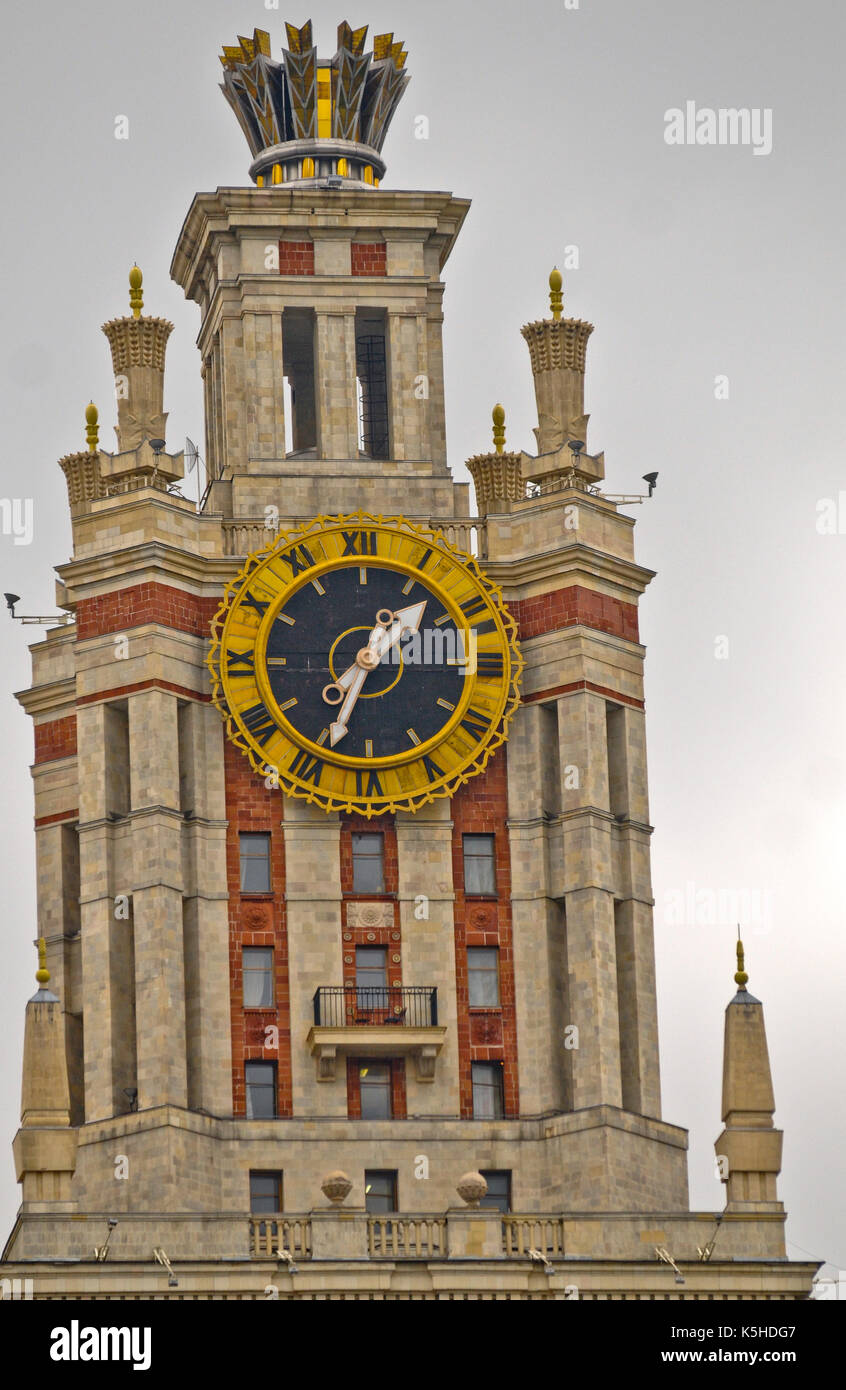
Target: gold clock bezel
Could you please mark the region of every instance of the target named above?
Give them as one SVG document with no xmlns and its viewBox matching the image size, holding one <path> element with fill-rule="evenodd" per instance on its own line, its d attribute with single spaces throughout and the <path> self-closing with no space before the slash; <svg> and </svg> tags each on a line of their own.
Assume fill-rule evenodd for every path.
<svg viewBox="0 0 846 1390">
<path fill-rule="evenodd" d="M 212 645 L 206 662 L 212 675 L 212 698 L 225 721 L 228 738 L 246 755 L 255 771 L 288 794 L 333 811 L 357 812 L 367 817 L 404 810 L 414 811 L 436 799 L 449 796 L 485 768 L 493 752 L 504 743 L 510 721 L 519 702 L 519 680 L 523 665 L 514 622 L 503 601 L 500 589 L 482 571 L 475 557 L 453 546 L 441 532 L 399 518 L 360 512 L 318 517 L 294 529 L 276 531 L 266 545 L 254 553 L 227 586 L 212 625 Z M 456 623 L 469 630 L 472 621 L 461 614 L 460 601 L 477 605 L 472 622 L 494 620 L 494 632 L 478 638 L 478 654 L 502 660 L 502 675 L 483 675 L 475 668 L 469 671 L 457 706 L 435 736 L 398 754 L 367 758 L 353 757 L 308 740 L 287 718 L 273 694 L 264 660 L 268 635 L 280 611 L 296 592 L 329 571 L 354 567 L 388 568 L 417 579 L 439 598 Z M 266 742 L 283 749 L 283 756 L 271 756 L 242 720 L 254 693 L 269 717 L 262 727 L 275 726 Z M 354 775 L 356 787 L 317 787 L 289 767 L 306 770 L 316 761 L 348 780 Z M 377 532 L 377 552 L 360 555 L 339 552 L 340 533 Z M 489 724 L 468 750 L 455 748 L 456 737 L 467 742 L 467 724 L 460 728 L 470 709 L 483 711 Z M 428 784 L 382 790 L 380 773 L 400 783 L 417 762 L 427 773 Z M 434 573 L 442 566 L 468 580 L 472 595 L 461 589 L 457 597 Z M 288 577 L 271 569 L 272 560 L 301 555 L 300 546 L 309 559 Z M 252 624 L 253 610 L 247 606 L 258 579 L 266 610 Z M 433 551 L 432 574 L 399 552 L 420 545 L 426 565 Z M 233 663 L 254 668 L 231 673 L 228 654 L 233 649 L 250 661 Z M 454 764 L 443 769 L 434 761 L 438 749 L 449 750 Z M 247 647 L 228 646 L 247 641 Z M 379 539 L 387 551 L 378 551 Z M 432 765 L 440 776 L 430 775 Z"/>
</svg>

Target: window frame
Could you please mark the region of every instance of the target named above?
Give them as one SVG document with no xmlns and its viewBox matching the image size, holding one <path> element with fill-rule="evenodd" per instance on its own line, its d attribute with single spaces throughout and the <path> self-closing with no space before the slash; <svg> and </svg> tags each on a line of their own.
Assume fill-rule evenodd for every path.
<svg viewBox="0 0 846 1390">
<path fill-rule="evenodd" d="M 490 1191 L 479 1201 L 480 1208 L 499 1211 L 503 1214 L 508 1214 L 513 1210 L 512 1199 L 513 1170 L 488 1170 L 480 1169 L 481 1176 L 490 1184 L 489 1180 L 493 1177 L 504 1177 L 506 1189 L 504 1199 L 506 1204 L 504 1207 L 497 1204 L 496 1200 L 490 1198 Z"/>
<path fill-rule="evenodd" d="M 467 959 L 468 1007 L 480 1009 L 501 1009 L 500 951 L 498 946 L 468 946 L 466 949 Z M 495 981 L 495 1001 L 474 1001 L 471 987 L 474 982 L 485 976 L 493 976 Z M 491 952 L 494 957 L 494 965 L 492 969 L 482 970 L 472 967 L 471 962 L 475 952 Z"/>
<path fill-rule="evenodd" d="M 283 1212 L 284 1208 L 284 1170 L 250 1170 L 248 1176 L 249 1183 L 250 1215 L 256 1218 L 271 1218 Z M 273 1179 L 275 1182 L 278 1205 L 271 1210 L 265 1211 L 257 1210 L 253 1204 L 256 1195 L 253 1191 L 253 1178 Z"/>
<path fill-rule="evenodd" d="M 245 1118 L 262 1120 L 273 1118 L 278 1118 L 278 1068 L 276 1062 L 262 1059 L 250 1059 L 245 1061 L 244 1066 L 245 1101 Z M 260 1067 L 266 1069 L 272 1076 L 273 1110 L 271 1115 L 262 1115 L 250 1114 L 250 1096 L 252 1087 L 259 1086 L 263 1089 L 270 1089 L 269 1083 L 249 1082 L 249 1069 L 253 1067 Z"/>
<path fill-rule="evenodd" d="M 252 831 L 238 831 L 239 849 L 239 889 L 241 896 L 271 895 L 273 890 L 272 883 L 272 837 L 270 832 Z M 267 872 L 267 888 L 262 888 L 245 887 L 245 865 L 257 862 L 265 863 Z M 262 855 L 245 853 L 245 842 L 249 839 L 253 840 L 262 839 L 266 847 L 266 853 Z"/>
<path fill-rule="evenodd" d="M 473 1119 L 493 1120 L 505 1118 L 504 1071 L 504 1064 L 500 1061 L 473 1061 L 471 1065 L 471 1080 L 473 1100 Z M 498 1114 L 495 1106 L 493 1114 L 477 1112 L 476 1104 L 477 1094 L 477 1084 L 480 1091 L 489 1092 L 498 1097 L 500 1110 Z M 494 1069 L 491 1073 L 497 1077 L 497 1087 L 481 1082 L 477 1083 L 475 1076 L 476 1071 L 481 1068 Z"/>
<path fill-rule="evenodd" d="M 375 896 L 385 895 L 385 836 L 383 831 L 367 831 L 353 830 L 351 834 L 352 890 L 354 894 Z M 363 862 L 367 865 L 378 862 L 380 888 L 359 885 L 356 880 L 357 866 Z M 356 845 L 363 840 L 367 840 L 378 844 L 378 853 L 364 854 Z"/>
<path fill-rule="evenodd" d="M 248 946 L 242 945 L 242 1006 L 244 1010 L 270 1010 L 275 1009 L 275 954 L 273 945 L 263 946 Z M 253 1004 L 246 1001 L 246 984 L 247 976 L 253 976 L 269 974 L 270 998 L 268 1003 Z M 249 952 L 269 952 L 270 960 L 268 969 L 260 971 L 252 968 L 248 971 L 246 963 Z"/>
<path fill-rule="evenodd" d="M 377 1169 L 379 1170 L 364 1170 L 364 1184 L 365 1208 L 369 1215 L 383 1216 L 396 1214 L 399 1210 L 398 1199 L 398 1170 Z M 368 1206 L 368 1178 L 385 1177 L 389 1179 L 391 1187 L 390 1194 L 387 1194 L 394 1205 L 381 1211 L 373 1210 Z"/>
<path fill-rule="evenodd" d="M 361 1058 L 354 1061 L 359 1097 L 359 1118 L 366 1120 L 390 1120 L 395 1119 L 393 1086 L 394 1078 L 393 1060 L 381 1058 Z M 388 1101 L 388 1113 L 384 1115 L 371 1115 L 365 1113 L 364 1102 L 364 1095 L 367 1088 L 371 1093 L 377 1090 L 386 1093 Z M 374 1067 L 387 1068 L 387 1087 L 380 1083 L 378 1087 L 371 1081 L 367 1081 L 362 1075 L 362 1068 L 369 1070 Z"/>
<path fill-rule="evenodd" d="M 498 896 L 496 864 L 496 834 L 486 832 L 467 832 L 462 835 L 463 888 L 465 897 L 475 897 L 492 898 Z M 491 886 L 479 889 L 469 886 L 468 868 L 471 862 L 490 865 Z M 473 840 L 484 840 L 489 844 L 491 851 L 490 855 L 484 855 L 468 852 L 468 842 Z"/>
</svg>

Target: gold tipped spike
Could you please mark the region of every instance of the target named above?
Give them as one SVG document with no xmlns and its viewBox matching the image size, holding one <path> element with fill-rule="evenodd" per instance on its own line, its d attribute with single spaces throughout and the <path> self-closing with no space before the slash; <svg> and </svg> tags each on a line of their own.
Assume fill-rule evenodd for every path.
<svg viewBox="0 0 846 1390">
<path fill-rule="evenodd" d="M 295 25 L 286 22 L 285 26 L 290 52 L 298 54 L 305 54 L 313 48 L 312 25 L 310 19 L 298 30 Z"/>
<path fill-rule="evenodd" d="M 135 263 L 129 273 L 130 295 L 130 306 L 133 317 L 138 318 L 141 316 L 141 311 L 143 304 L 142 284 L 143 278 L 140 268 Z"/>
<path fill-rule="evenodd" d="M 46 966 L 46 941 L 42 936 L 37 942 L 39 966 L 35 977 L 40 987 L 46 986 L 50 979 L 50 973 Z"/>
<path fill-rule="evenodd" d="M 496 453 L 500 454 L 503 452 L 505 443 L 505 411 L 503 406 L 499 403 L 494 406 L 492 413 L 493 427 L 493 440 Z"/>
<path fill-rule="evenodd" d="M 749 978 L 744 968 L 744 950 L 740 935 L 740 928 L 738 924 L 738 938 L 736 950 L 737 960 L 737 971 L 733 977 L 740 990 L 745 990 Z"/>
<path fill-rule="evenodd" d="M 561 321 L 563 306 L 563 277 L 556 266 L 549 275 L 550 305 L 553 321 Z"/>
<path fill-rule="evenodd" d="M 393 40 L 393 32 L 374 36 L 373 55 L 374 61 L 381 61 L 388 57 L 390 53 Z"/>
<path fill-rule="evenodd" d="M 89 453 L 98 453 L 99 430 L 98 429 L 98 411 L 96 406 L 91 401 L 85 410 L 86 428 L 86 440 Z"/>
</svg>

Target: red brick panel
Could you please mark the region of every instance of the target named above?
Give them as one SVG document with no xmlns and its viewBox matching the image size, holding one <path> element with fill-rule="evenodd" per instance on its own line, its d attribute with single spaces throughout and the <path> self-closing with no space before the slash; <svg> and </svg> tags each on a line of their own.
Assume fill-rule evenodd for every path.
<svg viewBox="0 0 846 1390">
<path fill-rule="evenodd" d="M 640 699 L 586 680 L 581 680 L 523 695 L 522 699 L 524 704 L 544 700 L 548 700 L 578 690 L 590 691 L 615 701 L 621 702 L 640 709 L 645 708 L 645 702 Z"/>
<path fill-rule="evenodd" d="M 34 725 L 34 741 L 35 747 L 34 762 L 37 764 L 77 755 L 77 724 L 76 714 Z"/>
<path fill-rule="evenodd" d="M 279 240 L 279 274 L 296 276 L 309 275 L 313 276 L 315 272 L 314 257 L 314 243 L 310 241 L 293 241 Z"/>
<path fill-rule="evenodd" d="M 571 585 L 526 599 L 512 602 L 509 607 L 518 624 L 521 640 L 578 624 L 633 641 L 639 642 L 637 606 L 579 585 Z"/>
<path fill-rule="evenodd" d="M 283 797 L 279 789 L 267 789 L 238 749 L 227 740 L 224 746 L 224 761 L 227 821 L 227 883 L 229 895 L 230 951 L 230 991 L 233 1058 L 233 1104 L 235 1116 L 246 1115 L 244 1062 L 261 1060 L 277 1062 L 277 1114 L 290 1117 L 292 1110 L 290 996 L 288 953 L 284 892 L 285 884 L 284 842 L 281 822 L 283 815 Z M 275 1006 L 269 1010 L 243 1010 L 242 950 L 244 946 L 272 946 L 274 950 L 275 980 Z M 271 894 L 241 894 L 239 832 L 271 833 Z M 266 1027 L 279 1028 L 278 1052 L 266 1046 Z"/>
<path fill-rule="evenodd" d="M 452 801 L 455 946 L 460 1105 L 462 1118 L 473 1117 L 471 1065 L 472 1061 L 502 1061 L 504 1070 L 504 1099 L 506 1116 L 519 1115 L 519 1099 L 509 843 L 507 828 L 507 753 L 505 747 L 496 752 L 486 771 L 458 790 Z M 467 946 L 498 946 L 500 967 L 500 1010 L 470 1011 L 468 989 Z M 464 895 L 463 834 L 495 834 L 496 900 Z"/>
<path fill-rule="evenodd" d="M 61 822 L 72 821 L 78 820 L 79 814 L 78 807 L 67 811 L 41 817 L 35 818 L 34 823 L 36 829 L 45 826 Z"/>
<path fill-rule="evenodd" d="M 387 276 L 386 253 L 386 243 L 371 243 L 351 242 L 351 272 L 353 276 L 382 277 Z"/>
<path fill-rule="evenodd" d="M 220 599 L 213 596 L 198 596 L 158 582 L 148 582 L 79 601 L 76 613 L 78 641 L 112 632 L 119 632 L 147 623 L 155 623 L 197 636 L 208 636 L 212 619 L 220 604 Z"/>
</svg>

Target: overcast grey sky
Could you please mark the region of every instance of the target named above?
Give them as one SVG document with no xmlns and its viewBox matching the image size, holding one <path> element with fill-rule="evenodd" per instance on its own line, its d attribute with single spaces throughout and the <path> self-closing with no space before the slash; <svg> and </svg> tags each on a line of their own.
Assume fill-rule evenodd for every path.
<svg viewBox="0 0 846 1390">
<path fill-rule="evenodd" d="M 575 245 L 580 267 L 565 272 L 565 312 L 594 322 L 586 377 L 591 449 L 605 448 L 609 491 L 639 491 L 642 473 L 659 470 L 658 492 L 637 514 L 637 559 L 658 572 L 641 605 L 641 634 L 647 645 L 647 701 L 664 1117 L 690 1129 L 691 1200 L 698 1209 L 721 1208 L 724 1193 L 714 1174 L 713 1141 L 719 1132 L 723 1010 L 733 991 L 734 925 L 712 920 L 710 901 L 742 894 L 750 988 L 764 1003 L 785 1161 L 779 1192 L 789 1211 L 789 1254 L 827 1259 L 846 1272 L 844 1193 L 844 909 L 846 468 L 844 464 L 844 127 L 840 63 L 846 25 L 838 0 L 591 0 L 474 5 L 465 0 L 375 0 L 349 13 L 340 0 L 272 10 L 258 0 L 83 0 L 71 7 L 53 1 L 17 9 L 2 49 L 3 333 L 0 355 L 4 432 L 0 497 L 33 499 L 32 544 L 0 534 L 0 588 L 21 594 L 21 612 L 53 611 L 53 569 L 70 555 L 70 526 L 59 456 L 83 447 L 86 401 L 100 404 L 102 445 L 113 448 L 113 387 L 102 321 L 127 312 L 127 271 L 135 259 L 144 269 L 146 311 L 173 320 L 165 398 L 170 448 L 203 434 L 197 310 L 168 279 L 171 251 L 194 192 L 247 183 L 248 147 L 218 88 L 220 45 L 267 27 L 279 58 L 285 21 L 313 18 L 319 51 L 331 57 L 341 19 L 404 39 L 412 79 L 386 143 L 386 187 L 449 189 L 474 203 L 446 272 L 446 375 L 450 463 L 461 478 L 464 458 L 488 447 L 492 403 L 506 405 L 509 448 L 533 448 L 533 389 L 521 324 L 546 313 L 546 274 Z M 7 1235 L 18 1203 L 10 1146 L 17 1125 L 24 1003 L 33 991 L 35 912 L 30 723 L 9 693 L 29 684 L 28 638 L 38 635 L 0 617 L 5 908 L 0 947 L 3 1059 L 0 1100 L 0 1229 Z M 772 148 L 666 144 L 665 111 L 686 106 L 772 111 Z M 833 535 L 817 526 L 844 490 Z M 414 117 L 429 117 L 429 140 L 415 139 Z M 116 116 L 129 117 L 129 140 L 114 139 Z M 717 399 L 716 378 L 728 377 L 728 399 Z"/>
</svg>

